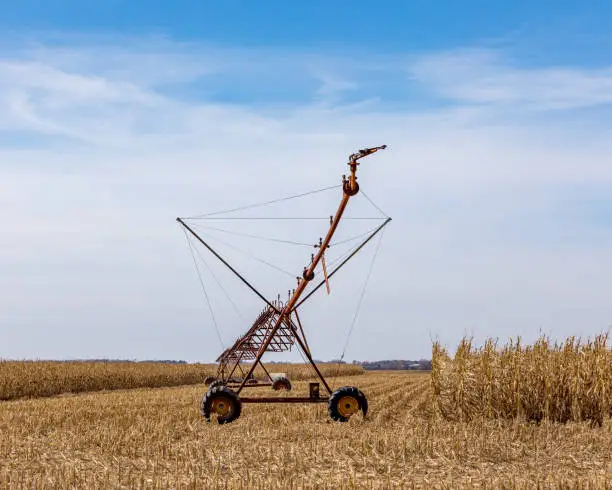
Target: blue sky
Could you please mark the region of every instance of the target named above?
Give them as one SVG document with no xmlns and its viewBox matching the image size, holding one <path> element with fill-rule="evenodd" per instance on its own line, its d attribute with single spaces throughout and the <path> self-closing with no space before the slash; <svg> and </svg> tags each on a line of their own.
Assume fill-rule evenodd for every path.
<svg viewBox="0 0 612 490">
<path fill-rule="evenodd" d="M 563 65 L 597 68 L 606 63 L 612 44 L 608 21 L 612 16 L 612 6 L 607 2 L 513 2 L 406 2 L 392 1 L 372 3 L 363 1 L 343 2 L 211 2 L 183 1 L 171 3 L 158 1 L 148 2 L 109 1 L 84 3 L 75 1 L 26 1 L 4 5 L 0 25 L 4 32 L 3 43 L 6 47 L 42 38 L 47 45 L 63 46 L 86 42 L 113 41 L 123 37 L 130 44 L 137 38 L 166 39 L 182 44 L 187 53 L 205 46 L 217 56 L 232 58 L 236 51 L 275 54 L 274 69 L 263 59 L 240 57 L 238 63 L 209 74 L 207 84 L 187 83 L 173 86 L 181 96 L 211 97 L 220 102 L 247 104 L 285 104 L 312 97 L 320 80 L 296 67 L 293 61 L 299 52 L 303 57 L 296 62 L 302 65 L 314 56 L 327 66 L 338 64 L 346 70 L 346 77 L 360 77 L 359 83 L 347 87 L 342 96 L 348 102 L 376 96 L 388 108 L 414 109 L 421 106 L 452 102 L 445 98 L 434 100 L 426 87 L 410 84 L 397 73 L 407 57 L 474 47 L 502 52 L 508 64 L 525 68 L 555 67 Z M 243 72 L 245 77 L 233 77 L 231 85 L 226 83 L 228 72 Z"/>
<path fill-rule="evenodd" d="M 519 334 L 530 340 L 541 330 L 557 336 L 595 334 L 612 323 L 609 295 L 612 279 L 612 128 L 612 44 L 609 29 L 612 7 L 608 2 L 398 2 L 95 2 L 24 1 L 3 5 L 0 21 L 0 219 L 4 224 L 0 246 L 0 357 L 101 357 L 214 359 L 220 349 L 182 236 L 173 219 L 337 184 L 347 155 L 360 147 L 388 144 L 389 149 L 361 168 L 364 189 L 394 220 L 387 230 L 347 359 L 427 358 L 433 337 L 451 346 L 465 333 L 504 338 Z M 311 325 L 311 344 L 320 358 L 334 358 L 343 344 L 367 260 L 333 285 L 334 295 L 306 311 Z M 226 343 L 247 328 L 224 304 L 218 313 Z M 265 268 L 250 270 L 270 296 L 291 286 Z M 272 235 L 309 240 L 321 231 L 305 227 L 269 230 Z M 261 249 L 287 268 L 302 270 L 302 256 Z M 248 318 L 260 307 L 240 288 L 232 290 Z M 324 215 L 335 209 L 333 196 L 318 203 Z"/>
<path fill-rule="evenodd" d="M 551 11 L 561 12 L 568 17 L 586 13 L 582 9 L 553 2 L 542 2 L 534 9 L 531 2 L 515 2 L 504 5 L 484 1 L 463 3 L 449 2 L 377 2 L 375 9 L 370 1 L 338 2 L 314 1 L 308 3 L 273 1 L 263 3 L 238 1 L 216 2 L 182 1 L 171 4 L 161 1 L 142 2 L 112 1 L 83 3 L 76 1 L 26 1 L 4 6 L 3 13 L 3 24 L 8 27 L 43 29 L 82 30 L 114 30 L 144 35 L 157 32 L 183 39 L 206 39 L 212 42 L 235 45 L 334 46 L 346 49 L 357 46 L 401 52 L 405 49 L 445 48 L 451 45 L 468 43 L 485 38 L 494 38 L 522 26 L 527 19 L 537 24 L 550 20 Z"/>
<path fill-rule="evenodd" d="M 3 7 L 2 26 L 22 32 L 26 29 L 39 30 L 118 32 L 145 35 L 155 33 L 185 40 L 201 40 L 226 45 L 258 46 L 325 47 L 348 51 L 357 47 L 375 51 L 403 53 L 408 50 L 441 49 L 478 42 L 502 42 L 514 33 L 533 38 L 555 29 L 569 30 L 570 36 L 559 36 L 548 39 L 547 46 L 584 46 L 606 32 L 606 25 L 612 10 L 608 2 L 544 1 L 535 3 L 528 1 L 503 2 L 471 1 L 464 2 L 390 1 L 368 2 L 360 0 L 331 2 L 316 0 L 308 2 L 286 2 L 278 0 L 263 2 L 228 1 L 224 2 L 194 1 L 179 1 L 171 3 L 160 1 L 139 2 L 121 1 L 87 2 L 71 1 L 26 1 L 5 3 Z"/>
<path fill-rule="evenodd" d="M 20 2 L 4 2 L 0 26 L 19 35 L 32 31 L 116 33 L 144 36 L 155 34 L 185 41 L 200 41 L 223 46 L 262 47 L 276 46 L 334 51 L 338 53 L 400 53 L 453 49 L 458 46 L 487 43 L 492 46 L 510 46 L 521 54 L 523 63 L 557 63 L 561 61 L 588 64 L 604 61 L 610 46 L 609 20 L 612 15 L 612 6 L 606 1 L 583 2 L 571 1 L 528 1 L 500 2 L 478 1 L 456 2 L 449 1 L 427 2 L 380 1 L 375 4 L 361 0 L 330 2 L 319 0 L 307 2 L 287 2 L 276 0 L 265 2 L 228 1 L 222 2 L 198 1 L 111 1 L 97 2 L 24 0 Z"/>
</svg>

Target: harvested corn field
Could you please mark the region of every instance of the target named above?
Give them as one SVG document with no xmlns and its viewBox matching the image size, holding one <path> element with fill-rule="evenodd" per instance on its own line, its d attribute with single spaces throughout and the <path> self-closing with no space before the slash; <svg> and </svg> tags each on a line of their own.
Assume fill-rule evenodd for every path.
<svg viewBox="0 0 612 490">
<path fill-rule="evenodd" d="M 47 361 L 0 361 L 0 400 L 8 400 L 27 397 L 41 397 L 62 394 L 106 390 L 167 387 L 202 383 L 206 377 L 215 374 L 217 366 L 212 364 L 177 364 L 146 362 L 72 362 Z M 302 380 L 312 376 L 312 368 L 302 364 L 274 364 L 274 369 L 286 373 L 291 380 Z M 356 365 L 330 364 L 322 364 L 321 368 L 325 376 L 348 376 L 363 373 L 363 368 Z M 264 372 L 259 367 L 255 372 L 255 376 L 263 376 Z"/>
<path fill-rule="evenodd" d="M 592 428 L 588 423 L 537 424 L 500 420 L 447 421 L 431 414 L 431 382 L 429 373 L 396 372 L 368 372 L 361 376 L 333 379 L 334 387 L 357 384 L 367 394 L 370 406 L 366 421 L 358 415 L 345 424 L 332 422 L 326 412 L 326 405 L 244 405 L 243 416 L 230 425 L 203 422 L 198 405 L 206 389 L 203 385 L 87 394 L 0 403 L 0 488 L 256 488 L 463 488 L 467 486 L 485 488 L 539 488 L 611 488 L 612 476 L 612 426 L 608 418 L 602 427 Z M 296 382 L 293 392 L 307 392 L 307 382 Z M 266 396 L 267 389 L 257 390 L 251 396 Z"/>
<path fill-rule="evenodd" d="M 612 415 L 612 354 L 607 335 L 598 335 L 594 339 L 585 341 L 572 337 L 560 343 L 553 343 L 546 337 L 542 337 L 533 345 L 522 345 L 520 340 L 512 341 L 500 348 L 491 338 L 480 348 L 475 348 L 470 339 L 464 338 L 459 345 L 453 358 L 437 343 L 433 345 L 432 362 L 432 378 L 436 408 L 443 417 L 452 420 L 469 420 L 477 417 L 518 419 L 539 421 L 546 419 L 556 422 L 587 421 L 601 426 L 606 416 Z"/>
</svg>

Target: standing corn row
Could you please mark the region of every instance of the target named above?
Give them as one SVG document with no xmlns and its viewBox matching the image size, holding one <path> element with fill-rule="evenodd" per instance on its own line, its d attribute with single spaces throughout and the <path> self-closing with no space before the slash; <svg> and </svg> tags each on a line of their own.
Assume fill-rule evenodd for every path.
<svg viewBox="0 0 612 490">
<path fill-rule="evenodd" d="M 517 418 L 536 421 L 547 420 L 559 422 L 586 420 L 601 425 L 605 417 L 612 415 L 612 350 L 607 346 L 608 334 L 602 334 L 584 343 L 572 336 L 561 343 L 551 343 L 548 337 L 542 336 L 533 346 L 521 346 L 520 339 L 512 340 L 499 350 L 494 340 L 488 339 L 482 349 L 473 349 L 472 339 L 462 338 L 453 359 L 437 342 L 432 347 L 432 383 L 436 408 L 443 417 L 453 420 L 469 420 L 476 417 L 499 418 Z"/>
</svg>

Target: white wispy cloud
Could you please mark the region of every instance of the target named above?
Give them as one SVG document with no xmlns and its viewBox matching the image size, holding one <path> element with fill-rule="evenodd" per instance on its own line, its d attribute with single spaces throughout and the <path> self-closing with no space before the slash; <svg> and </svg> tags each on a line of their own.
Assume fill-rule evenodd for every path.
<svg viewBox="0 0 612 490">
<path fill-rule="evenodd" d="M 325 54 L 218 48 L 160 40 L 117 40 L 100 42 L 29 43 L 0 56 L 0 218 L 3 224 L 0 245 L 0 356 L 97 356 L 215 358 L 218 349 L 181 232 L 174 224 L 174 217 L 236 206 L 337 183 L 348 153 L 365 146 L 388 144 L 390 149 L 360 166 L 362 188 L 394 218 L 385 238 L 349 355 L 354 358 L 411 357 L 428 355 L 428 333 L 451 342 L 467 330 L 496 335 L 534 334 L 539 327 L 553 327 L 557 333 L 586 333 L 606 326 L 612 314 L 607 296 L 612 275 L 608 250 L 612 236 L 606 225 L 586 224 L 569 211 L 579 205 L 588 213 L 591 187 L 612 187 L 612 139 L 597 123 L 568 109 L 590 106 L 604 107 L 610 100 L 610 68 L 526 68 L 507 63 L 501 53 L 479 50 L 412 56 L 326 59 Z M 344 337 L 366 261 L 334 285 L 333 297 L 308 310 L 314 345 L 320 357 L 335 357 Z M 416 89 L 429 92 L 431 106 L 411 111 L 378 104 L 380 93 L 366 91 L 378 77 L 393 78 L 398 105 Z M 270 84 L 296 96 L 250 104 L 248 83 L 255 89 Z M 256 280 L 267 291 L 285 287 L 277 276 L 262 274 Z M 214 94 L 240 88 L 244 101 L 222 102 Z M 230 322 L 229 334 L 236 335 L 247 326 Z M 335 200 L 318 202 L 325 212 L 333 211 Z M 440 99 L 452 100 L 451 106 L 439 106 Z M 373 327 L 380 342 L 370 342 Z"/>
<path fill-rule="evenodd" d="M 589 68 L 557 67 L 533 67 L 527 68 L 513 65 L 498 52 L 487 50 L 467 50 L 426 56 L 410 64 L 409 72 L 413 79 L 427 86 L 441 96 L 461 103 L 505 105 L 515 108 L 548 110 L 561 109 L 572 109 L 612 103 L 612 67 Z"/>
</svg>

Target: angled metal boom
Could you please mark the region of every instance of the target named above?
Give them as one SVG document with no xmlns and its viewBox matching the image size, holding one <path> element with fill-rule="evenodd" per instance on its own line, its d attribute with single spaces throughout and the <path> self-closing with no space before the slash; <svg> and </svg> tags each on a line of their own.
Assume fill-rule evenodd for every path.
<svg viewBox="0 0 612 490">
<path fill-rule="evenodd" d="M 383 146 L 361 150 L 356 154 L 351 155 L 349 163 L 350 173 L 348 179 L 343 174 L 343 195 L 335 215 L 331 219 L 330 227 L 325 236 L 319 243 L 319 250 L 312 258 L 309 266 L 304 267 L 302 278 L 298 278 L 298 286 L 282 309 L 281 313 L 272 327 L 266 339 L 259 349 L 255 361 L 251 366 L 247 375 L 243 380 L 238 389 L 237 394 L 241 392 L 256 366 L 272 341 L 273 338 L 283 322 L 288 318 L 291 325 L 290 316 L 307 286 L 314 277 L 314 271 L 321 260 L 339 224 L 350 198 L 359 192 L 359 187 L 356 176 L 357 160 L 387 147 Z M 331 396 L 332 391 L 310 354 L 309 350 L 297 334 L 295 338 L 310 363 Z"/>
<path fill-rule="evenodd" d="M 180 218 L 175 219 L 184 227 L 202 244 L 216 257 L 227 267 L 245 284 L 258 296 L 269 306 L 278 313 L 281 312 L 264 296 L 238 272 L 222 257 L 209 245 L 190 227 Z"/>
<path fill-rule="evenodd" d="M 345 259 L 328 275 L 328 279 L 330 278 L 352 258 L 377 234 L 392 220 L 389 216 L 377 229 L 373 231 L 371 235 L 365 240 Z M 325 284 L 325 280 L 323 280 L 311 291 L 294 307 L 292 311 L 294 311 L 306 301 L 321 287 Z"/>
</svg>

